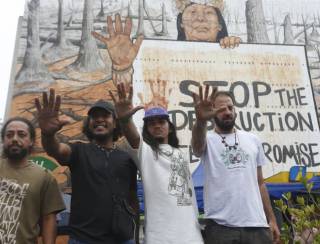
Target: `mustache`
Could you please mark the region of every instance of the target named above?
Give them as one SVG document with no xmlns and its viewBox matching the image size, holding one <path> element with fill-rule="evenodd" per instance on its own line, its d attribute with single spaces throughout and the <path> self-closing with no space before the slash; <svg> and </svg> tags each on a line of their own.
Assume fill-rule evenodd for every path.
<svg viewBox="0 0 320 244">
<path fill-rule="evenodd" d="M 13 143 L 7 146 L 9 147 L 7 148 L 16 147 L 22 148 L 22 146 L 17 143 Z"/>
</svg>

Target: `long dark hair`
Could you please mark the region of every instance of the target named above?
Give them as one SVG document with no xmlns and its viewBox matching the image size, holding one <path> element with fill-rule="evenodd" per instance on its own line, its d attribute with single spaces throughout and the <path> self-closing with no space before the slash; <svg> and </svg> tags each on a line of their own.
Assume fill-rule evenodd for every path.
<svg viewBox="0 0 320 244">
<path fill-rule="evenodd" d="M 154 150 L 157 156 L 158 154 L 160 149 L 159 148 L 160 143 L 150 134 L 147 128 L 148 126 L 148 119 L 144 121 L 142 136 L 144 141 L 149 145 L 150 145 L 153 150 L 153 152 Z M 176 129 L 172 122 L 168 119 L 170 118 L 166 118 L 167 121 L 169 125 L 168 144 L 175 148 L 179 148 L 179 140 L 177 136 Z"/>
<path fill-rule="evenodd" d="M 83 121 L 82 133 L 87 137 L 89 141 L 92 141 L 94 138 L 94 136 L 92 132 L 89 127 L 90 116 L 87 116 Z M 115 129 L 114 129 L 112 134 L 113 138 L 113 141 L 117 141 L 122 135 L 120 124 L 118 120 L 114 117 L 113 118 L 115 121 L 116 125 Z"/>
<path fill-rule="evenodd" d="M 221 25 L 221 29 L 218 33 L 217 35 L 216 42 L 220 42 L 221 39 L 227 36 L 228 36 L 227 26 L 226 25 L 223 17 L 220 10 L 218 8 L 214 7 L 213 8 L 215 9 L 218 19 L 219 24 Z M 181 13 L 179 13 L 177 17 L 177 25 L 178 35 L 177 40 L 182 40 L 182 41 L 186 40 L 186 36 L 184 30 L 181 25 L 182 23 L 182 18 L 183 12 Z M 190 3 L 186 8 L 191 5 L 196 4 L 194 3 Z"/>
</svg>

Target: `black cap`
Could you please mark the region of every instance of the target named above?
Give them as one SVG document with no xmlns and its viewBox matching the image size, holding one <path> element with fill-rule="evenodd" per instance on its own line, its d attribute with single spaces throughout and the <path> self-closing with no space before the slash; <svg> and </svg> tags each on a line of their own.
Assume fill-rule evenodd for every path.
<svg viewBox="0 0 320 244">
<path fill-rule="evenodd" d="M 115 110 L 114 105 L 110 102 L 102 100 L 98 100 L 97 102 L 92 105 L 88 111 L 88 115 L 90 115 L 94 109 L 99 108 L 103 109 L 110 113 L 114 116 L 115 116 Z"/>
</svg>

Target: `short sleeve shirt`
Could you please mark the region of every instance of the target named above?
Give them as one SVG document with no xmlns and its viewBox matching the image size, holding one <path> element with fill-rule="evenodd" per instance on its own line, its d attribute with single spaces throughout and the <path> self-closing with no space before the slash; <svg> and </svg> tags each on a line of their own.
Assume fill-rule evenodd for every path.
<svg viewBox="0 0 320 244">
<path fill-rule="evenodd" d="M 30 162 L 25 166 L 20 168 L 13 167 L 5 160 L 1 160 L 0 163 L 0 243 L 32 244 L 36 243 L 36 239 L 39 234 L 40 229 L 38 224 L 41 217 L 52 213 L 56 213 L 63 210 L 65 207 L 56 181 L 52 175 L 46 170 L 37 165 Z"/>
</svg>

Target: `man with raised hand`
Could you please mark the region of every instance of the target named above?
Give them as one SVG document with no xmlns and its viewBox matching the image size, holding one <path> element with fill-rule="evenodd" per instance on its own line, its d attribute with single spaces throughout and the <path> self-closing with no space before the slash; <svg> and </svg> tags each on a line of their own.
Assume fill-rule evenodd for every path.
<svg viewBox="0 0 320 244">
<path fill-rule="evenodd" d="M 88 116 L 84 123 L 83 132 L 89 140 L 89 143 L 82 142 L 67 144 L 60 142 L 56 134 L 67 122 L 59 117 L 60 106 L 61 100 L 60 96 L 55 96 L 55 92 L 51 88 L 49 98 L 47 93 L 43 93 L 42 106 L 39 99 L 35 100 L 36 107 L 38 112 L 38 121 L 41 132 L 42 145 L 47 153 L 58 161 L 61 165 L 69 166 L 71 171 L 72 189 L 71 212 L 69 227 L 70 227 L 70 237 L 69 244 L 111 244 L 128 243 L 127 241 L 134 238 L 134 215 L 131 213 L 130 206 L 134 206 L 136 210 L 138 209 L 136 196 L 136 167 L 132 159 L 128 153 L 118 148 L 115 142 L 118 137 L 118 129 L 116 125 L 116 117 L 114 107 L 112 103 L 106 101 L 100 100 L 91 106 L 87 114 Z M 125 215 L 119 211 L 119 209 L 124 211 Z M 127 222 L 121 222 L 124 217 Z"/>
<path fill-rule="evenodd" d="M 202 85 L 199 88 L 199 94 L 193 94 L 196 117 L 196 121 L 192 131 L 192 148 L 196 156 L 201 157 L 201 161 L 204 165 L 204 200 L 205 216 L 207 223 L 205 230 L 205 243 L 210 244 L 226 244 L 230 243 L 255 244 L 279 243 L 280 238 L 280 234 L 271 205 L 267 189 L 264 182 L 262 171 L 262 167 L 266 162 L 264 153 L 260 139 L 254 134 L 236 129 L 235 126 L 236 115 L 233 96 L 230 92 L 218 91 L 214 87 L 210 96 L 209 93 L 209 87 L 207 84 L 203 95 Z M 213 131 L 207 132 L 207 122 L 213 119 L 215 126 Z"/>
<path fill-rule="evenodd" d="M 110 95 L 114 101 L 117 115 L 122 127 L 122 131 L 126 137 L 131 146 L 138 151 L 138 159 L 137 166 L 141 173 L 143 182 L 145 201 L 145 220 L 146 224 L 145 233 L 145 243 L 158 244 L 168 243 L 175 244 L 184 244 L 186 243 L 199 244 L 203 243 L 197 218 L 198 216 L 196 201 L 188 160 L 180 148 L 175 126 L 173 125 L 165 108 L 159 105 L 157 106 L 146 108 L 144 118 L 144 123 L 141 137 L 131 119 L 131 117 L 135 112 L 143 107 L 139 106 L 134 108 L 132 105 L 132 85 L 130 88 L 129 94 L 127 95 L 124 83 L 117 84 L 118 100 L 110 91 Z"/>
<path fill-rule="evenodd" d="M 37 243 L 38 235 L 41 233 L 43 244 L 54 244 L 56 239 L 56 214 L 65 208 L 57 183 L 53 176 L 46 170 L 28 160 L 34 146 L 36 137 L 35 128 L 29 120 L 19 117 L 14 117 L 5 122 L 1 131 L 1 137 L 3 145 L 2 153 L 3 153 L 0 165 L 0 243 L 32 244 Z"/>
</svg>

